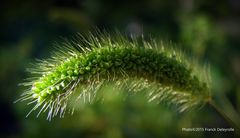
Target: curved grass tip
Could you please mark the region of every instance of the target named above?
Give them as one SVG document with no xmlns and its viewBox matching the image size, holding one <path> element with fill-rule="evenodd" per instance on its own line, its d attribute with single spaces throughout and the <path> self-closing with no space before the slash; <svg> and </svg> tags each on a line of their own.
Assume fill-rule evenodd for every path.
<svg viewBox="0 0 240 138">
<path fill-rule="evenodd" d="M 199 65 L 196 61 L 187 59 L 182 53 L 172 47 L 171 44 L 165 44 L 152 39 L 148 42 L 142 38 L 129 38 L 123 35 L 119 34 L 111 36 L 106 33 L 99 33 L 96 35 L 90 34 L 86 36 L 78 35 L 77 39 L 73 41 L 66 41 L 63 43 L 57 44 L 56 49 L 52 54 L 51 58 L 42 60 L 38 60 L 34 67 L 27 70 L 32 74 L 28 81 L 21 84 L 27 88 L 18 101 L 28 101 L 28 104 L 34 104 L 34 106 L 28 115 L 33 111 L 39 109 L 38 115 L 42 112 L 48 112 L 48 120 L 59 114 L 63 118 L 66 109 L 72 108 L 69 104 L 73 101 L 94 102 L 98 100 L 105 100 L 99 93 L 102 88 L 110 83 L 114 85 L 116 89 L 124 89 L 125 94 L 133 92 L 138 93 L 143 92 L 146 96 L 146 100 L 150 101 L 166 102 L 172 105 L 176 105 L 179 112 L 181 112 L 194 106 L 200 106 L 207 102 L 210 98 L 209 75 L 208 67 Z"/>
</svg>

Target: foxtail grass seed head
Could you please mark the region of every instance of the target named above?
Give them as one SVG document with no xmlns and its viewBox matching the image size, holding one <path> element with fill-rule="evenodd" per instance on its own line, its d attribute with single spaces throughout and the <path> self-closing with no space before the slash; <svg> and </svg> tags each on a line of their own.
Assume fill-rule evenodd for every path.
<svg viewBox="0 0 240 138">
<path fill-rule="evenodd" d="M 59 114 L 62 118 L 68 106 L 69 101 L 72 95 L 76 96 L 76 100 L 86 100 L 86 94 L 89 97 L 87 102 L 93 102 L 99 98 L 98 91 L 101 87 L 106 85 L 111 82 L 119 89 L 125 88 L 126 92 L 133 91 L 137 93 L 143 89 L 147 92 L 146 97 L 149 102 L 154 101 L 165 101 L 178 106 L 179 111 L 183 111 L 193 106 L 204 104 L 210 96 L 209 91 L 209 75 L 206 68 L 202 68 L 193 61 L 189 60 L 181 53 L 177 50 L 167 47 L 162 43 L 158 43 L 153 40 L 149 42 L 142 40 L 143 45 L 141 45 L 133 38 L 129 39 L 119 34 L 113 38 L 105 34 L 95 36 L 91 34 L 86 37 L 79 37 L 79 41 L 73 41 L 60 44 L 50 59 L 43 60 L 39 60 L 35 67 L 27 70 L 36 77 L 27 82 L 22 83 L 27 89 L 19 100 L 22 101 L 29 101 L 29 104 L 35 104 L 30 113 L 36 109 L 40 110 L 38 115 L 42 112 L 48 111 L 48 120 Z"/>
</svg>

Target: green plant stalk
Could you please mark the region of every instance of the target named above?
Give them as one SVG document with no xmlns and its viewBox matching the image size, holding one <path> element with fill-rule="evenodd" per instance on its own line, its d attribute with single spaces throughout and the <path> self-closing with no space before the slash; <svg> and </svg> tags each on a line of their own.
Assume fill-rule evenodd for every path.
<svg viewBox="0 0 240 138">
<path fill-rule="evenodd" d="M 209 101 L 209 105 L 215 109 L 229 124 L 235 128 L 236 128 L 236 132 L 239 136 L 240 134 L 240 118 L 238 114 L 229 101 L 225 96 L 221 96 L 218 101 L 217 103 L 216 100 L 211 100 Z"/>
</svg>

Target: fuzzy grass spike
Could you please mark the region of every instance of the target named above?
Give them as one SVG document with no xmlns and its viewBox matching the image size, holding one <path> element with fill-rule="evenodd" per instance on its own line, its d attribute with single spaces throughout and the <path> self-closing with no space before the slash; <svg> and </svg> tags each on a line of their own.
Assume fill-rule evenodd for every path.
<svg viewBox="0 0 240 138">
<path fill-rule="evenodd" d="M 202 68 L 193 61 L 189 60 L 178 51 L 167 47 L 162 43 L 158 43 L 153 40 L 149 42 L 142 40 L 140 42 L 134 38 L 128 38 L 118 34 L 115 38 L 105 34 L 95 35 L 91 34 L 86 37 L 80 36 L 78 40 L 74 41 L 67 41 L 57 46 L 57 50 L 53 53 L 51 58 L 46 60 L 40 60 L 34 66 L 34 68 L 28 70 L 34 77 L 27 79 L 31 81 L 21 83 L 28 88 L 19 100 L 22 101 L 29 101 L 29 104 L 36 104 L 29 113 L 39 108 L 40 110 L 38 115 L 42 112 L 48 111 L 48 120 L 60 113 L 62 117 L 68 107 L 68 103 L 74 98 L 77 100 L 86 100 L 86 94 L 89 102 L 93 102 L 99 99 L 104 99 L 97 93 L 101 88 L 111 83 L 118 89 L 125 89 L 127 93 L 133 92 L 137 93 L 144 90 L 147 92 L 146 97 L 149 102 L 154 101 L 171 103 L 178 106 L 179 111 L 183 111 L 193 106 L 202 105 L 210 99 L 209 76 L 208 72 L 206 68 Z"/>
</svg>

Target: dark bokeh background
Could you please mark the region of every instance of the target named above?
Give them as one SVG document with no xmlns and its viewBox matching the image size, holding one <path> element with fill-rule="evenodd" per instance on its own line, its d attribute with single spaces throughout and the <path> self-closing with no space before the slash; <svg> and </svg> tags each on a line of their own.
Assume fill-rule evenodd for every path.
<svg viewBox="0 0 240 138">
<path fill-rule="evenodd" d="M 205 137 L 209 136 L 214 137 L 235 136 L 234 133 L 190 132 L 182 132 L 180 128 L 187 127 L 229 127 L 229 124 L 210 107 L 206 106 L 201 109 L 179 114 L 161 105 L 149 105 L 138 97 L 130 99 L 123 103 L 118 99 L 108 101 L 109 103 L 102 105 L 97 104 L 84 108 L 78 113 L 72 116 L 68 116 L 63 119 L 56 118 L 50 122 L 47 122 L 44 115 L 38 118 L 32 115 L 28 118 L 24 117 L 31 107 L 26 107 L 24 103 L 13 104 L 23 89 L 17 85 L 27 76 L 25 69 L 36 58 L 44 58 L 48 57 L 55 41 L 62 41 L 61 36 L 70 39 L 78 33 L 86 33 L 96 27 L 101 30 L 105 29 L 111 32 L 116 29 L 124 33 L 139 36 L 143 34 L 146 36 L 152 35 L 166 41 L 172 41 L 193 55 L 205 62 L 210 63 L 213 76 L 213 95 L 226 95 L 236 110 L 240 112 L 240 17 L 240 0 L 122 0 L 38 0 L 1 0 L 0 5 L 0 107 L 0 137 L 111 137 L 109 138 L 117 137 L 172 137 L 176 136 L 183 137 Z"/>
</svg>

